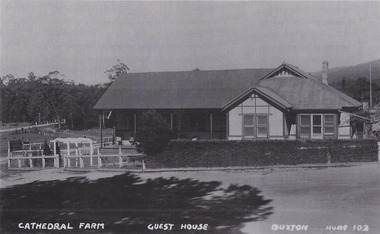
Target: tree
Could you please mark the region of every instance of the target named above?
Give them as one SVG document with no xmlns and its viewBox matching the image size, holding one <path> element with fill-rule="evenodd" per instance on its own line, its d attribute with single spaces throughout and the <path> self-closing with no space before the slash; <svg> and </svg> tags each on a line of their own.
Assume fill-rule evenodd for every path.
<svg viewBox="0 0 380 234">
<path fill-rule="evenodd" d="M 373 136 L 380 137 L 380 108 L 376 106 L 375 108 L 370 109 L 366 109 L 360 110 L 354 113 L 354 114 L 356 114 L 351 117 L 351 124 L 353 127 L 354 134 L 356 131 L 361 132 L 366 132 L 369 136 Z"/>
<path fill-rule="evenodd" d="M 26 78 L 16 78 L 12 75 L 2 76 L 0 82 L 0 86 L 1 96 L 0 101 L 2 122 L 6 123 L 13 122 L 25 122 L 34 123 L 40 121 L 38 119 L 52 121 L 50 120 L 65 118 L 74 129 L 78 129 L 89 128 L 97 125 L 98 117 L 93 107 L 99 99 L 106 89 L 103 85 L 99 85 L 89 86 L 81 84 L 77 85 L 72 81 L 67 81 L 63 79 L 63 75 L 57 71 L 55 71 L 41 77 L 36 76 L 31 71 Z"/>
<path fill-rule="evenodd" d="M 150 155 L 162 152 L 167 145 L 170 141 L 172 135 L 172 131 L 170 129 L 169 125 L 163 117 L 155 110 L 149 110 L 144 112 L 139 119 L 139 123 L 136 134 L 135 139 L 140 144 L 139 146 L 143 149 L 144 153 Z"/>
<path fill-rule="evenodd" d="M 117 62 L 118 62 L 117 64 L 112 66 L 109 70 L 105 71 L 105 72 L 108 76 L 109 81 L 110 79 L 111 84 L 120 74 L 127 73 L 128 70 L 129 72 L 129 67 L 123 63 L 118 59 Z"/>
</svg>

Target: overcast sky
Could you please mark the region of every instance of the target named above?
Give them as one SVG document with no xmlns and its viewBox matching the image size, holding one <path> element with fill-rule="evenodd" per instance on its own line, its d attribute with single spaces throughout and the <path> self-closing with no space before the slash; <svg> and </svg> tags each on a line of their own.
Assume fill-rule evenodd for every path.
<svg viewBox="0 0 380 234">
<path fill-rule="evenodd" d="M 94 84 L 108 82 L 105 71 L 120 60 L 128 65 L 131 72 L 168 71 L 192 70 L 196 68 L 203 70 L 253 68 L 273 68 L 278 66 L 284 61 L 295 65 L 308 72 L 313 72 L 321 70 L 323 60 L 329 61 L 330 67 L 353 65 L 373 60 L 380 59 L 380 2 L 144 2 L 108 1 L 29 1 L 1 0 L 1 66 L 0 75 L 12 74 L 17 77 L 26 77 L 29 72 L 34 72 L 38 77 L 57 70 L 65 75 L 66 79 L 73 80 L 77 83 Z"/>
</svg>

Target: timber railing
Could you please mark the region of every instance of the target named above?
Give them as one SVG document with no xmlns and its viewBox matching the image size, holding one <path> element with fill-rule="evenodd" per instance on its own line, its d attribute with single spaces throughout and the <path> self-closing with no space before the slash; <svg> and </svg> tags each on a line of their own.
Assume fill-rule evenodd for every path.
<svg viewBox="0 0 380 234">
<path fill-rule="evenodd" d="M 128 167 L 141 168 L 142 172 L 144 172 L 145 166 L 144 155 L 136 153 L 123 153 L 121 147 L 118 148 L 119 153 L 104 154 L 100 152 L 100 145 L 96 144 L 93 144 L 91 140 L 85 138 L 86 142 L 67 142 L 58 148 L 56 139 L 52 141 L 54 150 L 52 155 L 44 155 L 44 143 L 25 143 L 20 141 L 16 142 L 17 146 L 14 142 L 8 142 L 8 155 L 7 160 L 9 169 L 23 169 L 27 168 L 34 169 L 54 166 L 56 168 L 62 167 L 67 168 L 102 168 L 106 167 L 109 168 L 115 166 L 119 168 Z"/>
<path fill-rule="evenodd" d="M 46 160 L 53 159 L 53 165 L 55 168 L 59 168 L 59 155 L 44 155 L 42 148 L 43 143 L 34 143 L 28 144 L 22 143 L 22 150 L 15 150 L 11 151 L 10 142 L 8 142 L 8 154 L 7 161 L 9 169 L 15 169 L 28 168 L 32 169 L 36 167 L 40 167 L 45 168 L 47 165 Z M 17 161 L 17 166 L 13 166 L 12 161 Z M 40 159 L 41 163 L 37 163 Z"/>
<path fill-rule="evenodd" d="M 91 154 L 87 155 L 82 153 L 79 149 L 72 149 L 69 154 L 64 154 L 64 167 L 67 168 L 77 167 L 82 168 L 87 167 L 85 160 L 89 162 L 89 167 L 94 167 L 101 168 L 107 165 L 115 165 L 119 168 L 126 166 L 141 167 L 141 171 L 144 172 L 145 167 L 144 154 L 123 154 L 121 148 L 119 148 L 119 154 L 104 154 L 100 153 L 99 147 L 97 150 L 97 154 Z M 71 154 L 72 151 L 75 154 Z M 96 160 L 94 163 L 94 159 Z"/>
</svg>

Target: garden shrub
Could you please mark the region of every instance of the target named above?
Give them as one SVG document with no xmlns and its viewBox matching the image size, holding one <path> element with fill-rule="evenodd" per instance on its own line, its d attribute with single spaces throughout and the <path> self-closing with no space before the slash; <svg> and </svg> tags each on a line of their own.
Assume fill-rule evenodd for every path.
<svg viewBox="0 0 380 234">
<path fill-rule="evenodd" d="M 169 126 L 164 117 L 159 114 L 156 110 L 150 110 L 143 112 L 139 119 L 139 123 L 136 134 L 135 139 L 139 144 L 138 147 L 142 149 L 147 155 L 156 154 L 162 152 L 169 143 L 172 136 L 172 132 Z"/>
<path fill-rule="evenodd" d="M 378 149 L 376 140 L 298 140 L 290 141 L 274 140 L 252 141 L 239 141 L 215 140 L 213 141 L 171 141 L 166 149 L 161 153 L 156 154 L 147 160 L 149 164 L 158 167 L 166 167 L 170 168 L 183 167 L 223 167 L 246 166 L 262 166 L 282 165 L 315 164 L 339 163 L 352 162 L 372 162 L 378 160 Z"/>
</svg>

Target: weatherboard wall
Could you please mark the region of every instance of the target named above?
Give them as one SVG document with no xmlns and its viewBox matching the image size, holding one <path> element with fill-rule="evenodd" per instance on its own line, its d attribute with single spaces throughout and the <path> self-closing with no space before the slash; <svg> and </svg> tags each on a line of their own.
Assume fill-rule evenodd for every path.
<svg viewBox="0 0 380 234">
<path fill-rule="evenodd" d="M 228 123 L 229 127 L 228 132 L 228 140 L 254 139 L 284 139 L 284 117 L 282 112 L 265 101 L 256 95 L 253 95 L 234 108 L 229 111 L 228 116 Z M 246 126 L 244 120 L 245 116 L 253 116 L 253 128 L 255 132 L 252 136 L 247 136 L 246 131 Z M 258 129 L 260 126 L 265 128 L 266 125 L 267 131 L 267 135 L 265 136 L 258 134 Z M 267 117 L 266 124 L 259 125 L 257 116 Z"/>
</svg>

